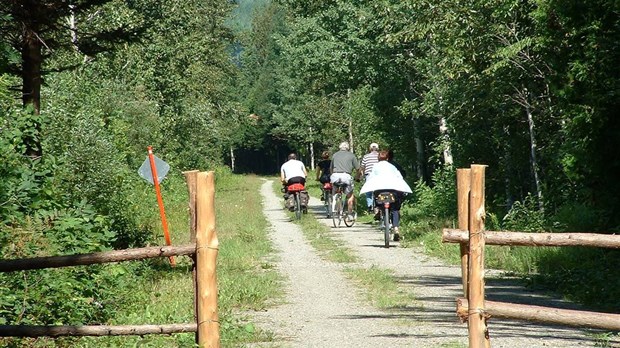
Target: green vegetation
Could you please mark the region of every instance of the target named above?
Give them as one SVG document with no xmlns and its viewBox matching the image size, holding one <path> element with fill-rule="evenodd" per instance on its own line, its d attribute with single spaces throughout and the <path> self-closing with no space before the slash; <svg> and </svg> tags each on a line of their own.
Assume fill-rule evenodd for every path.
<svg viewBox="0 0 620 348">
<path fill-rule="evenodd" d="M 455 224 L 454 168 L 486 163 L 487 229 L 538 232 L 580 231 L 616 234 L 620 229 L 619 134 L 619 75 L 620 37 L 617 1 L 447 1 L 433 3 L 417 0 L 393 1 L 226 1 L 82 0 L 74 2 L 51 0 L 28 3 L 10 0 L 0 10 L 0 240 L 0 257 L 9 258 L 91 252 L 162 243 L 157 221 L 144 202 L 152 202 L 151 188 L 135 175 L 149 145 L 174 168 L 163 188 L 176 193 L 180 171 L 234 165 L 233 172 L 274 173 L 289 151 L 296 151 L 309 166 L 311 157 L 326 149 L 333 151 L 341 140 L 350 140 L 358 157 L 371 141 L 394 150 L 415 191 L 402 208 L 405 243 L 423 244 L 428 250 L 455 259 L 455 246 L 439 244 L 440 229 Z M 118 307 L 134 300 L 123 292 L 124 282 L 145 282 L 176 274 L 155 261 L 133 264 L 30 272 L 3 276 L 0 286 L 0 324 L 31 324 L 108 322 Z M 616 267 L 620 251 L 574 248 L 488 248 L 488 266 L 512 270 L 534 284 L 547 286 L 578 302 L 617 312 L 620 308 L 620 273 Z M 230 243 L 254 238 L 249 230 L 262 228 L 253 216 Z M 241 291 L 230 300 L 243 302 L 257 294 Z M 31 304 L 48 291 L 44 305 Z M 325 238 L 317 231 L 314 244 Z"/>
<path fill-rule="evenodd" d="M 372 304 L 378 308 L 385 309 L 400 309 L 410 307 L 415 301 L 414 294 L 405 291 L 399 288 L 392 271 L 378 268 L 374 265 L 367 269 L 351 268 L 347 269 L 347 272 L 352 279 L 362 285 L 362 288 L 365 289 L 366 295 Z"/>
<path fill-rule="evenodd" d="M 7 307 L 7 299 L 20 299 L 14 310 L 23 310 L 21 324 L 44 322 L 55 324 L 94 324 L 99 322 L 112 325 L 182 323 L 193 323 L 193 287 L 191 277 L 191 262 L 187 257 L 177 258 L 177 268 L 170 268 L 167 258 L 147 261 L 63 269 L 29 272 L 25 280 L 36 281 L 37 286 L 19 291 L 21 283 L 7 284 L 14 293 L 2 295 L 5 323 L 10 323 L 14 314 Z M 259 195 L 254 194 L 261 181 L 256 177 L 244 177 L 232 175 L 227 170 L 218 170 L 216 174 L 216 198 L 217 230 L 220 247 L 218 257 L 218 299 L 222 344 L 226 347 L 235 347 L 244 342 L 269 340 L 268 333 L 257 332 L 239 313 L 248 309 L 258 310 L 278 298 L 280 279 L 267 257 L 271 251 L 266 234 L 267 230 Z M 33 340 L 6 339 L 0 343 L 12 347 L 20 347 L 26 344 L 36 347 L 111 347 L 145 345 L 156 347 L 193 347 L 194 334 L 176 334 L 171 336 L 153 335 L 142 337 L 65 338 L 54 340 L 43 339 Z M 187 205 L 187 189 L 181 176 L 177 174 L 162 182 L 169 225 L 174 245 L 189 243 Z M 84 292 L 99 290 L 89 298 L 79 298 L 69 292 L 73 287 Z M 156 204 L 150 204 L 149 214 L 154 225 L 160 225 Z M 157 228 L 153 237 L 160 244 L 164 244 L 161 228 Z M 155 203 L 154 193 L 150 193 L 144 200 Z M 74 300 L 65 301 L 69 295 Z"/>
<path fill-rule="evenodd" d="M 330 228 L 308 215 L 303 215 L 299 223 L 305 236 L 313 247 L 327 259 L 336 262 L 348 263 L 357 261 L 356 256 L 340 241 L 331 237 Z M 319 188 L 318 184 L 308 181 L 306 186 L 313 197 L 319 197 L 319 194 L 315 195 Z M 275 180 L 273 186 L 276 194 L 280 195 L 280 190 L 282 186 L 278 180 Z M 292 217 L 294 213 L 290 213 Z"/>
</svg>

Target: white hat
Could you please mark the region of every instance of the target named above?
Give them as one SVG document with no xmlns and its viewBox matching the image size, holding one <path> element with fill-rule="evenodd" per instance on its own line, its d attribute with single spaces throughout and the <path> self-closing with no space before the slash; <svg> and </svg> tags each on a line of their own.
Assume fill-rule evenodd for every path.
<svg viewBox="0 0 620 348">
<path fill-rule="evenodd" d="M 379 149 L 379 145 L 376 143 L 371 143 L 369 147 L 371 149 L 379 150 L 377 149 Z"/>
</svg>

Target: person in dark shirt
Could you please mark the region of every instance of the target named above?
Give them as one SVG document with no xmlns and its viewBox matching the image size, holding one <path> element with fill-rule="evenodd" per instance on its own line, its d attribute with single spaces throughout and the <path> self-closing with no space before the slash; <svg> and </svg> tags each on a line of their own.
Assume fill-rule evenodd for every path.
<svg viewBox="0 0 620 348">
<path fill-rule="evenodd" d="M 330 182 L 330 177 L 331 173 L 330 169 L 331 165 L 331 160 L 329 159 L 330 155 L 329 151 L 323 151 L 321 157 L 321 161 L 318 162 L 317 166 L 316 179 L 322 183 L 326 183 Z"/>
</svg>

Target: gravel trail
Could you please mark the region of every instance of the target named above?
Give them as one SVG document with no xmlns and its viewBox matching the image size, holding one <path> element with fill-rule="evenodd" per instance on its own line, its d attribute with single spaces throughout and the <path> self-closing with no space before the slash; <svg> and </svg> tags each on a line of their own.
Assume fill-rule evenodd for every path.
<svg viewBox="0 0 620 348">
<path fill-rule="evenodd" d="M 358 286 L 344 276 L 343 265 L 321 259 L 305 239 L 299 226 L 292 222 L 289 215 L 282 207 L 282 199 L 273 192 L 272 181 L 266 181 L 261 188 L 265 216 L 271 223 L 270 237 L 277 252 L 276 268 L 287 278 L 285 303 L 251 315 L 258 327 L 275 333 L 276 341 L 253 346 L 273 347 L 468 347 L 467 326 L 459 323 L 455 313 L 455 298 L 462 294 L 460 267 L 444 265 L 441 261 L 425 255 L 419 248 L 402 248 L 396 243 L 388 249 L 383 247 L 383 237 L 376 227 L 365 224 L 357 224 L 353 227 L 330 228 L 334 237 L 342 240 L 361 260 L 358 264 L 345 266 L 365 268 L 373 266 L 393 270 L 399 285 L 415 295 L 415 301 L 405 309 L 383 311 L 372 307 L 363 297 Z M 520 348 L 543 347 L 596 347 L 596 341 L 586 332 L 575 328 L 534 324 L 525 322 L 491 319 L 489 323 L 492 347 Z M 569 304 L 532 293 L 512 281 L 497 277 L 498 272 L 489 271 L 486 277 L 486 299 L 491 300 L 572 308 Z M 324 218 L 322 202 L 311 196 L 309 212 L 330 227 L 332 221 Z M 612 342 L 611 347 L 620 347 L 619 342 Z"/>
</svg>

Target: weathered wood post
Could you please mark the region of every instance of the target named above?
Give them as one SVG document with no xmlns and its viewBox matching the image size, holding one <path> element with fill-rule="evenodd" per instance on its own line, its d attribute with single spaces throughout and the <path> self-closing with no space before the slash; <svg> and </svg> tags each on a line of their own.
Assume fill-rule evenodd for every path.
<svg viewBox="0 0 620 348">
<path fill-rule="evenodd" d="M 469 222 L 469 199 L 471 179 L 471 169 L 460 168 L 462 169 L 457 169 L 457 198 L 458 220 L 458 230 L 468 230 Z M 468 296 L 468 271 L 469 249 L 468 242 L 461 242 L 460 246 L 461 266 L 462 276 L 463 294 L 466 299 Z"/>
<path fill-rule="evenodd" d="M 219 244 L 215 228 L 215 188 L 214 171 L 197 173 L 197 195 L 196 199 L 197 217 L 196 249 L 197 291 L 197 327 L 198 343 L 200 347 L 220 347 L 219 322 L 217 308 L 217 289 L 216 262 Z"/>
<path fill-rule="evenodd" d="M 469 275 L 468 299 L 469 305 L 468 334 L 469 332 L 469 348 L 481 348 L 490 347 L 490 343 L 486 321 L 486 313 L 484 309 L 484 253 L 485 241 L 484 236 L 485 204 L 485 165 L 471 165 L 471 174 L 469 216 Z"/>
<path fill-rule="evenodd" d="M 190 233 L 189 238 L 191 243 L 196 243 L 196 232 L 197 226 L 196 215 L 197 175 L 199 172 L 198 170 L 184 171 L 183 173 L 185 177 L 188 189 L 189 217 L 189 227 Z M 194 297 L 193 302 L 194 306 L 194 321 L 198 323 L 197 312 L 197 293 L 195 290 L 197 289 L 196 258 L 196 254 L 191 255 L 192 263 L 192 277 L 194 293 Z M 196 330 L 195 341 L 198 345 L 198 334 Z"/>
</svg>

